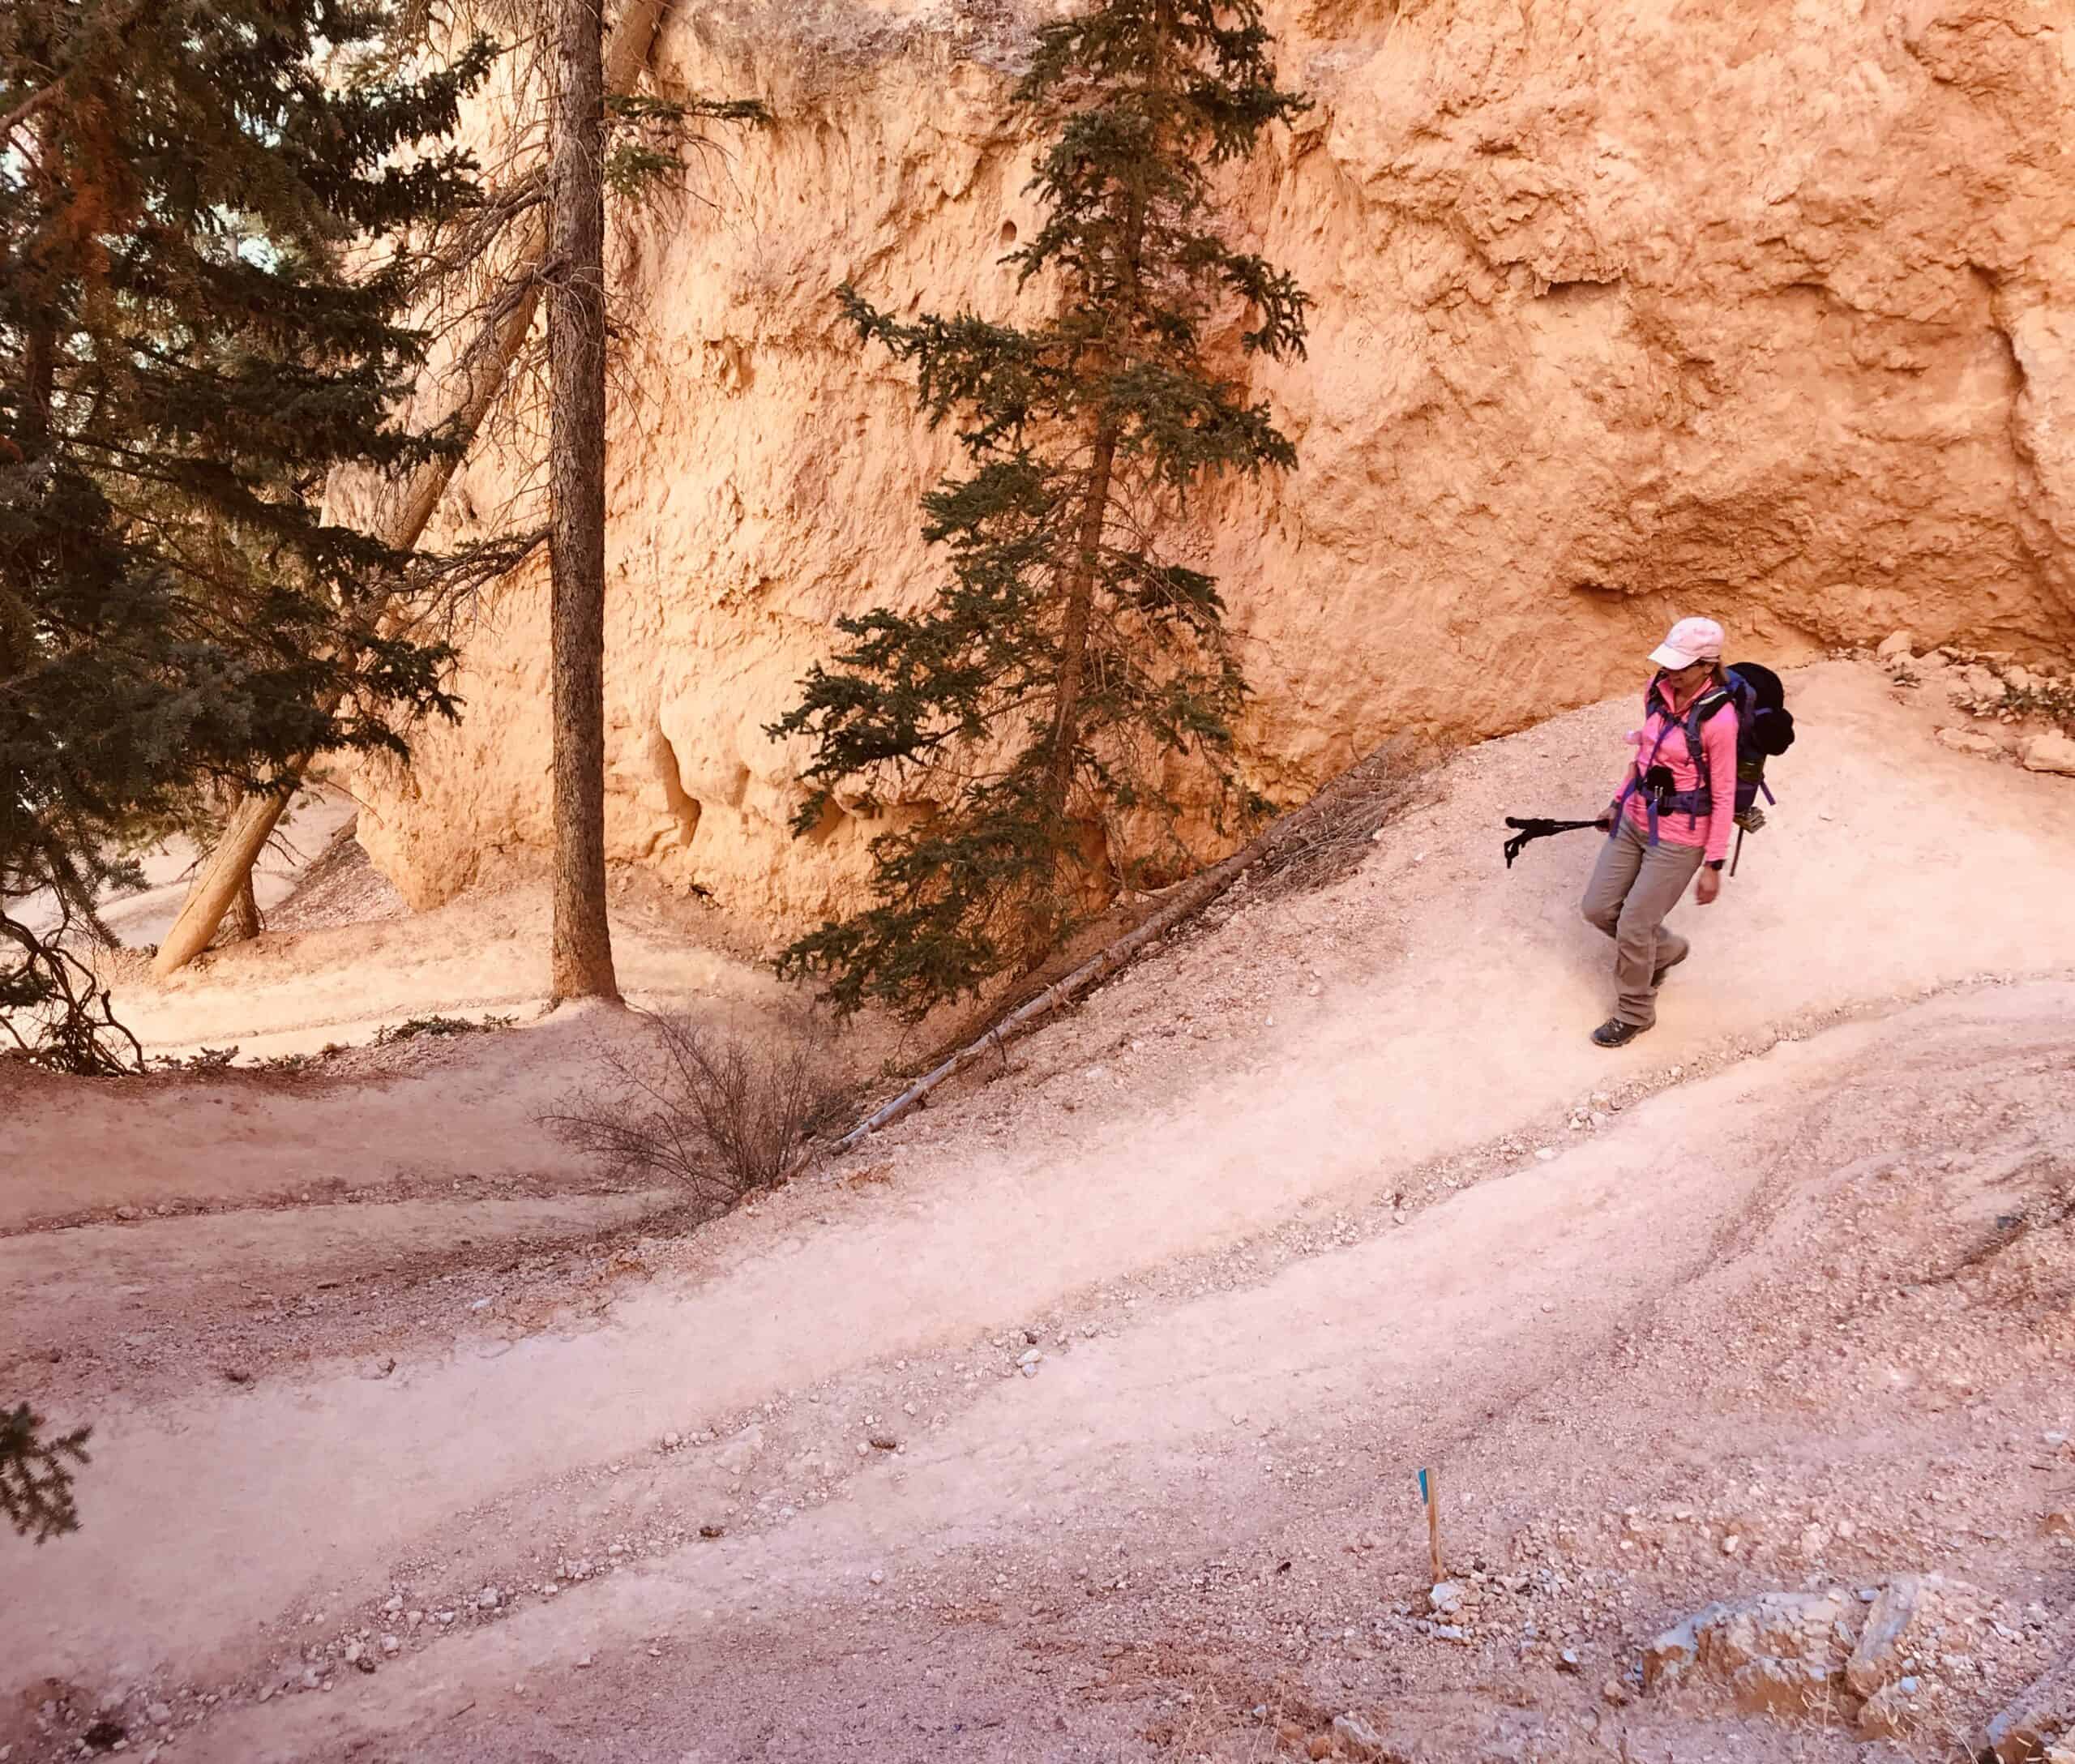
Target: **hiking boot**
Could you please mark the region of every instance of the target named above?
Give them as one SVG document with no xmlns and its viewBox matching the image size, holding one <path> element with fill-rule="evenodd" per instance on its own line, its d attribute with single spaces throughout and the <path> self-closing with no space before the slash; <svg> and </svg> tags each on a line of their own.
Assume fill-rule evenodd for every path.
<svg viewBox="0 0 2075 1764">
<path fill-rule="evenodd" d="M 1661 987 L 1671 970 L 1688 958 L 1690 953 L 1690 944 L 1679 955 L 1655 968 L 1653 974 L 1652 984 L 1653 990 Z"/>
<path fill-rule="evenodd" d="M 1630 1023 L 1617 1018 L 1611 1018 L 1592 1032 L 1591 1038 L 1595 1044 L 1604 1048 L 1613 1049 L 1622 1047 L 1647 1031 L 1651 1025 Z"/>
</svg>

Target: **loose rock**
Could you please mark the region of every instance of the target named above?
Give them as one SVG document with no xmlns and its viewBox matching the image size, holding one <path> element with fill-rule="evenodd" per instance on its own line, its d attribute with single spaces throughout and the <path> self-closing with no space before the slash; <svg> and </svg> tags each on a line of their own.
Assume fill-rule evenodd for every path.
<svg viewBox="0 0 2075 1764">
<path fill-rule="evenodd" d="M 1847 1685 L 1859 1697 L 1871 1698 L 1900 1673 L 1903 1639 L 1917 1614 L 1921 1584 L 1915 1576 L 1899 1576 L 1876 1596 L 1845 1672 Z"/>
<path fill-rule="evenodd" d="M 2075 739 L 2055 730 L 2032 736 L 2025 744 L 2022 752 L 2022 764 L 2029 770 L 2075 777 Z"/>
<path fill-rule="evenodd" d="M 1350 1757 L 1363 1759 L 1383 1759 L 1389 1755 L 1388 1747 L 1382 1735 L 1366 1719 L 1351 1712 L 1337 1715 L 1332 1723 L 1331 1736 Z"/>
</svg>

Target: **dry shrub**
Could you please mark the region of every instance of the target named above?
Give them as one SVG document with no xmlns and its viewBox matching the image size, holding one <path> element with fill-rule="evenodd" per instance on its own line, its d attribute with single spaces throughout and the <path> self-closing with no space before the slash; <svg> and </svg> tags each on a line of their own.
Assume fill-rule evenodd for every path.
<svg viewBox="0 0 2075 1764">
<path fill-rule="evenodd" d="M 609 1052 L 600 1060 L 601 1077 L 541 1119 L 562 1141 L 597 1158 L 615 1175 L 659 1176 L 684 1187 L 704 1218 L 720 1214 L 748 1194 L 785 1183 L 809 1162 L 817 1136 L 844 1118 L 845 1089 L 828 1078 L 830 1060 L 822 1038 L 809 1033 L 790 1033 L 780 1051 L 772 1052 L 674 1015 L 657 1015 L 646 1049 Z"/>
</svg>

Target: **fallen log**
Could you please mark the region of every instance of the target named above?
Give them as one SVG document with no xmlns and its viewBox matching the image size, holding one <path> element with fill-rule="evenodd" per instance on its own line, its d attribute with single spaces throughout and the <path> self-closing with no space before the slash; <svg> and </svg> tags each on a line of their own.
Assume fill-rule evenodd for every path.
<svg viewBox="0 0 2075 1764">
<path fill-rule="evenodd" d="M 836 1154 L 847 1152 L 924 1101 L 931 1091 L 1116 972 L 1151 944 L 1210 904 L 1251 870 L 1294 855 L 1307 855 L 1330 837 L 1369 839 L 1410 794 L 1406 743 L 1393 741 L 1337 776 L 1305 803 L 1278 818 L 1245 847 L 1176 887 L 1150 917 L 1038 994 L 1015 1006 L 834 1142 Z M 1374 812 L 1334 826 L 1368 792 Z"/>
</svg>

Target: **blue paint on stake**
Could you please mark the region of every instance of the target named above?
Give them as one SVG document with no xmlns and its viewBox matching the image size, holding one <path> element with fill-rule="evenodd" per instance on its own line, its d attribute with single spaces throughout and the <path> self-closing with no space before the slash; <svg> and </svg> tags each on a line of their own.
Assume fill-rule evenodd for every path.
<svg viewBox="0 0 2075 1764">
<path fill-rule="evenodd" d="M 1423 1506 L 1430 1504 L 1428 1472 L 1426 1469 L 1422 1469 L 1417 1473 Z"/>
</svg>

